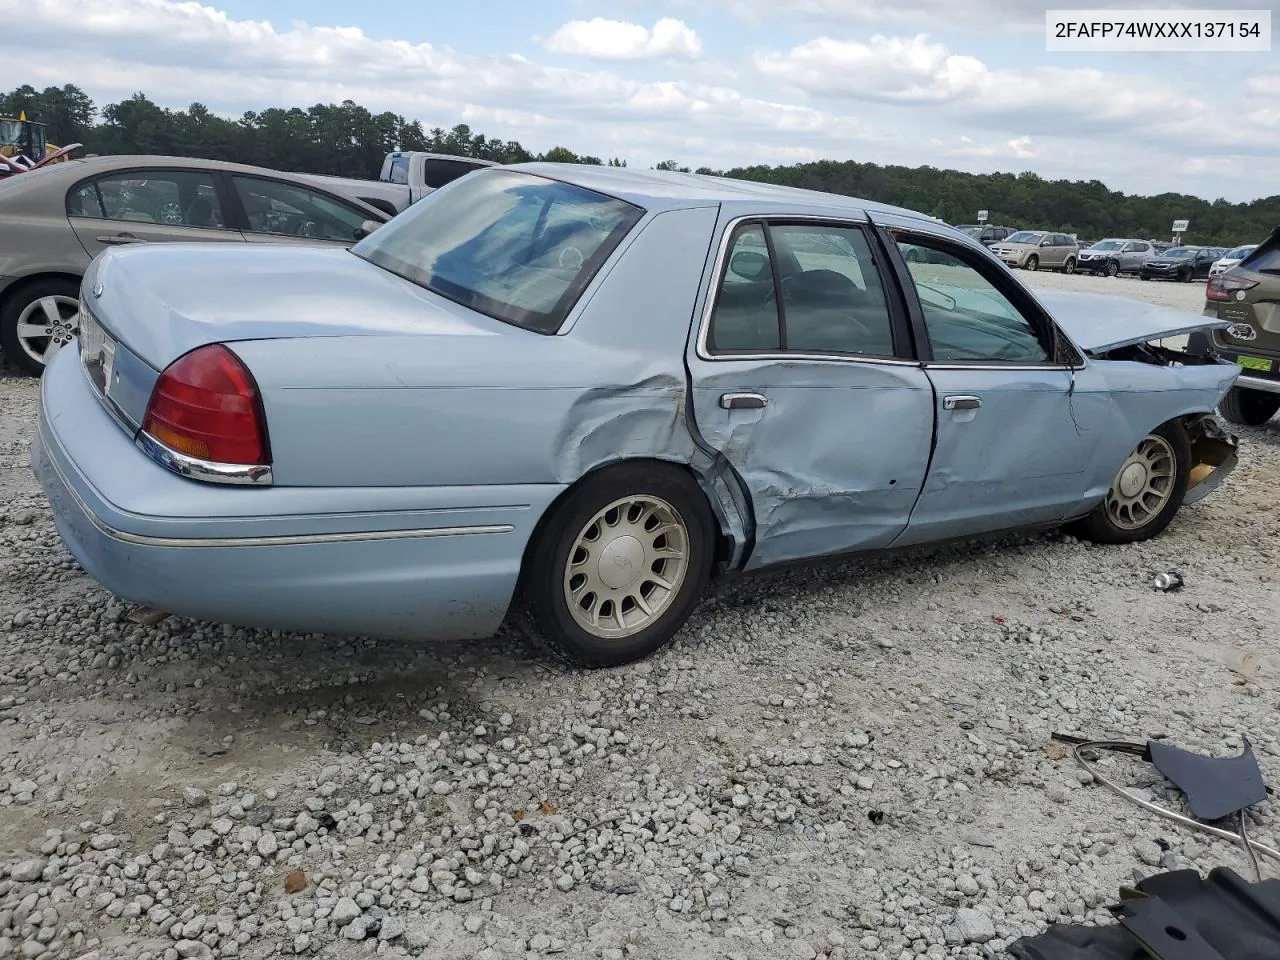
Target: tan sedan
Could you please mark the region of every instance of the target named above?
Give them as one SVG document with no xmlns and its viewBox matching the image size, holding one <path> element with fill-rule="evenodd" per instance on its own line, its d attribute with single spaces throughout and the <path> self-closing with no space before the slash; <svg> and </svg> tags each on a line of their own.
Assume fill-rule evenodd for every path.
<svg viewBox="0 0 1280 960">
<path fill-rule="evenodd" d="M 109 246 L 176 241 L 350 245 L 367 233 L 369 220 L 381 225 L 388 217 L 387 213 L 323 187 L 306 176 L 219 161 L 157 156 L 115 156 L 77 159 L 0 181 L 0 334 L 0 346 L 11 364 L 39 376 L 49 353 L 77 337 L 80 281 L 93 257 Z"/>
</svg>

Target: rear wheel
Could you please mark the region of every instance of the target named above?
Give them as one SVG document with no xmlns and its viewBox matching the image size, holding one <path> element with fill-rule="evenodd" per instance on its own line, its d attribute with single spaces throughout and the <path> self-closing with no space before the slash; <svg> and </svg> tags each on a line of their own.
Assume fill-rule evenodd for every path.
<svg viewBox="0 0 1280 960">
<path fill-rule="evenodd" d="M 1064 273 L 1069 274 L 1074 274 L 1076 269 L 1076 260 L 1073 258 L 1068 258 L 1064 265 Z"/>
<path fill-rule="evenodd" d="M 10 363 L 32 376 L 39 376 L 56 349 L 69 343 L 78 336 L 79 286 L 72 280 L 48 279 L 33 283 L 8 298 L 0 312 L 0 345 Z"/>
<path fill-rule="evenodd" d="M 1037 255 L 1030 255 L 1026 262 L 1026 269 L 1030 271 L 1034 271 L 1038 270 L 1039 264 L 1039 259 Z"/>
<path fill-rule="evenodd" d="M 1222 400 L 1219 406 L 1219 411 L 1223 418 L 1233 423 L 1248 426 L 1260 426 L 1268 422 L 1280 409 L 1280 394 L 1273 394 L 1234 386 Z"/>
<path fill-rule="evenodd" d="M 572 664 L 591 668 L 617 666 L 644 658 L 665 645 L 687 619 L 700 598 L 709 576 L 714 545 L 714 521 L 703 493 L 694 480 L 680 469 L 660 464 L 629 464 L 605 469 L 589 477 L 547 514 L 527 552 L 518 592 L 522 626 L 553 655 Z"/>
<path fill-rule="evenodd" d="M 1120 467 L 1104 500 L 1088 515 L 1073 526 L 1081 537 L 1098 543 L 1119 544 L 1137 542 L 1154 537 L 1166 528 L 1180 507 L 1187 488 L 1191 458 L 1190 443 L 1184 427 L 1179 422 L 1169 422 L 1146 435 Z"/>
</svg>

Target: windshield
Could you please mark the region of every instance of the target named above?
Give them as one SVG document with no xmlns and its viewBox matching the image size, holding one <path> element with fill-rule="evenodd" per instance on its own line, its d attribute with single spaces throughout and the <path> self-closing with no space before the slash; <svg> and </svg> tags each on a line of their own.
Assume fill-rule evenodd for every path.
<svg viewBox="0 0 1280 960">
<path fill-rule="evenodd" d="M 1189 257 L 1195 252 L 1192 248 L 1184 247 L 1176 247 L 1165 250 L 1161 255 L 1164 258 L 1176 259 Z"/>
<path fill-rule="evenodd" d="M 1245 245 L 1233 249 L 1227 252 L 1222 259 L 1241 260 L 1247 256 L 1256 248 L 1256 245 Z"/>
<path fill-rule="evenodd" d="M 1038 243 L 1042 234 L 1029 231 L 1020 231 L 1008 237 L 1005 242 L 1015 244 L 1025 244 Z"/>
<path fill-rule="evenodd" d="M 634 205 L 575 186 L 513 171 L 493 170 L 460 181 L 427 197 L 352 248 L 354 254 L 460 304 L 505 322 L 547 334 L 556 331 L 595 273 L 644 212 Z"/>
<path fill-rule="evenodd" d="M 1119 250 L 1123 245 L 1123 241 L 1119 240 L 1101 240 L 1088 249 L 1095 251 L 1108 251 Z"/>
</svg>

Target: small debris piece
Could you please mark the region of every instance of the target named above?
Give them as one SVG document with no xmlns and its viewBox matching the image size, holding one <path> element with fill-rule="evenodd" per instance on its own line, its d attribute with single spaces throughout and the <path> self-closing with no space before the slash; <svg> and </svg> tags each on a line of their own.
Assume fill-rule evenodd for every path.
<svg viewBox="0 0 1280 960">
<path fill-rule="evenodd" d="M 523 821 L 526 815 L 525 811 L 522 809 L 516 809 L 513 814 L 513 818 L 518 822 Z"/>
<path fill-rule="evenodd" d="M 296 869 L 286 876 L 284 883 L 284 889 L 287 894 L 291 895 L 299 892 L 306 888 L 308 881 L 305 871 L 301 869 Z"/>
<path fill-rule="evenodd" d="M 1169 571 L 1157 574 L 1153 579 L 1153 585 L 1155 589 L 1164 592 L 1172 592 L 1178 590 L 1184 585 L 1184 581 L 1181 575 L 1175 571 Z"/>
<path fill-rule="evenodd" d="M 151 608 L 145 607 L 140 607 L 128 613 L 128 619 L 133 622 L 145 626 L 155 626 L 164 620 L 169 618 L 173 614 Z"/>
<path fill-rule="evenodd" d="M 556 812 L 556 808 L 547 800 L 544 799 L 539 802 L 539 807 L 543 814 L 552 815 Z"/>
<path fill-rule="evenodd" d="M 1050 741 L 1045 746 L 1045 751 L 1049 759 L 1057 761 L 1065 758 L 1068 753 L 1068 748 L 1062 743 L 1055 741 Z"/>
</svg>

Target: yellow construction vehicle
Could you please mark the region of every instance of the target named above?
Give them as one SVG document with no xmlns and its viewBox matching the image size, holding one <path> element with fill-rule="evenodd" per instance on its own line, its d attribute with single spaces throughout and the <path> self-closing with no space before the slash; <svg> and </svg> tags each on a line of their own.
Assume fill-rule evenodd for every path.
<svg viewBox="0 0 1280 960">
<path fill-rule="evenodd" d="M 34 169 L 50 164 L 67 160 L 72 152 L 80 147 L 79 143 L 61 147 L 47 142 L 44 124 L 28 120 L 24 111 L 16 118 L 0 117 L 0 178 Z"/>
</svg>

